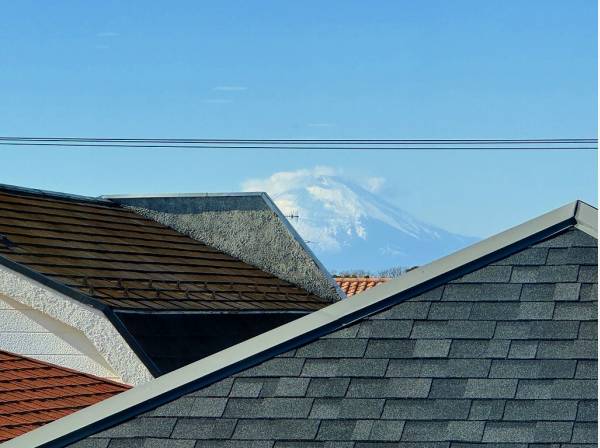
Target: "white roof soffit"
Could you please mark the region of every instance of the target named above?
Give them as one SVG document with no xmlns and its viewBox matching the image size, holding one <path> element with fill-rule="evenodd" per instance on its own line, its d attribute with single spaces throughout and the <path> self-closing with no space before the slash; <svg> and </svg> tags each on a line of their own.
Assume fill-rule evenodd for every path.
<svg viewBox="0 0 600 448">
<path fill-rule="evenodd" d="M 448 275 L 459 276 L 461 271 L 489 263 L 567 228 L 574 226 L 597 238 L 597 209 L 580 201 L 576 201 L 517 226 L 429 264 L 411 271 L 396 279 L 334 304 L 186 366 L 142 385 L 134 388 L 6 442 L 3 446 L 7 448 L 62 447 L 101 430 L 111 427 L 130 418 L 265 360 L 294 347 L 328 333 L 416 294 L 426 291 L 448 280 Z"/>
</svg>

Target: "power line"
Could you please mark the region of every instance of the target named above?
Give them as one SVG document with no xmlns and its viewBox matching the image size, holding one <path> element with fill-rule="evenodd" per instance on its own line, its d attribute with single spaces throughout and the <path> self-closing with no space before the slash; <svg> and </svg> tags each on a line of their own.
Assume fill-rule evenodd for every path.
<svg viewBox="0 0 600 448">
<path fill-rule="evenodd" d="M 506 144 L 532 144 L 541 143 L 546 144 L 577 143 L 581 144 L 598 143 L 597 139 L 568 138 L 552 139 L 190 139 L 168 138 L 119 138 L 97 137 L 34 137 L 12 136 L 0 136 L 0 141 L 31 141 L 60 142 L 105 142 L 150 143 L 227 144 L 342 144 L 369 144 L 373 143 L 382 144 Z"/>
<path fill-rule="evenodd" d="M 308 146 L 263 146 L 265 145 L 243 146 L 189 145 L 149 145 L 127 144 L 89 144 L 79 143 L 75 144 L 65 143 L 8 143 L 0 142 L 0 146 L 68 147 L 91 148 L 121 148 L 134 149 L 138 148 L 155 149 L 188 149 L 249 150 L 299 150 L 316 151 L 320 150 L 369 151 L 451 151 L 455 150 L 472 151 L 478 151 L 485 150 L 492 151 L 496 150 L 507 151 L 524 151 L 575 150 L 597 150 L 596 146 L 572 146 L 508 147 L 428 147 L 424 146 L 418 147 L 360 147 L 342 146 L 330 147 Z"/>
<path fill-rule="evenodd" d="M 357 140 L 343 139 L 297 139 L 293 140 L 257 139 L 176 139 L 172 138 L 160 139 L 138 138 L 72 137 L 32 137 L 0 136 L 0 146 L 59 147 L 104 148 L 153 149 L 208 149 L 231 150 L 309 150 L 408 151 L 452 151 L 457 150 L 478 151 L 487 150 L 514 151 L 535 150 L 539 151 L 558 150 L 564 151 L 597 150 L 597 139 L 448 139 L 444 140 L 428 139 L 361 139 Z"/>
</svg>

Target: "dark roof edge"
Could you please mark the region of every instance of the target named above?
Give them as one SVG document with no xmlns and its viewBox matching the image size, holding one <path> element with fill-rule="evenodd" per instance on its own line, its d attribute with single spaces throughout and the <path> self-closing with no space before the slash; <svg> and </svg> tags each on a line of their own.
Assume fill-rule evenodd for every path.
<svg viewBox="0 0 600 448">
<path fill-rule="evenodd" d="M 253 197 L 260 196 L 264 193 L 258 192 L 222 192 L 220 193 L 169 193 L 147 194 L 126 194 L 104 195 L 100 196 L 100 198 L 108 200 L 113 199 L 141 199 L 164 198 L 193 198 L 197 197 L 201 198 L 210 197 Z"/>
<path fill-rule="evenodd" d="M 84 202 L 115 207 L 115 203 L 107 199 L 100 197 L 95 197 L 72 194 L 39 189 L 16 186 L 7 184 L 0 184 L 0 191 L 35 197 L 47 197 L 55 199 L 72 201 L 75 202 Z"/>
<path fill-rule="evenodd" d="M 8 259 L 1 255 L 0 256 L 0 264 L 33 280 L 47 287 L 65 295 L 81 303 L 99 310 L 106 314 L 106 312 L 109 308 L 109 306 L 85 294 L 59 282 L 26 266 Z"/>
<path fill-rule="evenodd" d="M 566 205 L 420 268 L 415 269 L 400 277 L 345 300 L 340 301 L 315 312 L 165 375 L 161 377 L 25 434 L 5 443 L 4 447 L 61 447 L 124 421 L 134 416 L 219 380 L 229 375 L 335 330 L 415 295 L 424 292 L 472 270 L 510 254 L 568 228 L 575 226 L 593 236 L 597 233 L 597 209 L 578 201 Z"/>
<path fill-rule="evenodd" d="M 152 360 L 141 347 L 137 341 L 129 332 L 125 326 L 117 316 L 112 308 L 96 299 L 72 288 L 56 281 L 51 278 L 28 267 L 8 259 L 0 255 L 0 265 L 1 265 L 49 288 L 71 298 L 84 305 L 97 309 L 104 314 L 104 315 L 115 328 L 132 350 L 137 357 L 154 377 L 160 376 L 160 370 Z"/>
<path fill-rule="evenodd" d="M 169 315 L 173 314 L 178 315 L 235 315 L 237 316 L 248 315 L 284 314 L 282 315 L 293 314 L 308 314 L 312 310 L 302 309 L 262 310 L 191 310 L 151 310 L 129 309 L 121 309 L 115 308 L 114 311 L 117 314 L 135 314 L 140 315 L 144 314 L 157 315 Z"/>
</svg>

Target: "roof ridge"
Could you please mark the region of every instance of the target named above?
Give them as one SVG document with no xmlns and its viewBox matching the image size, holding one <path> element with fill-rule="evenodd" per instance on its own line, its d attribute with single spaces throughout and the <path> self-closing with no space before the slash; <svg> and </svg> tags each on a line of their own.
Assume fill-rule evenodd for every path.
<svg viewBox="0 0 600 448">
<path fill-rule="evenodd" d="M 261 196 L 263 192 L 229 192 L 209 193 L 207 192 L 203 193 L 197 192 L 199 193 L 158 193 L 154 194 L 150 193 L 144 194 L 121 194 L 101 195 L 100 198 L 107 199 L 141 199 L 164 198 L 209 198 L 216 197 L 214 198 L 225 197 L 244 197 Z"/>
<path fill-rule="evenodd" d="M 21 195 L 39 197 L 47 197 L 71 201 L 72 202 L 88 202 L 111 206 L 115 205 L 112 201 L 99 197 L 87 196 L 41 189 L 32 188 L 0 183 L 0 191 L 3 191 Z"/>
</svg>

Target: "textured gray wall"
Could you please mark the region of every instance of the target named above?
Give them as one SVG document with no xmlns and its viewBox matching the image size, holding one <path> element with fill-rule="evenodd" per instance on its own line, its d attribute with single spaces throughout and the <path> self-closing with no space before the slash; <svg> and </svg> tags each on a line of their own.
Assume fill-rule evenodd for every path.
<svg viewBox="0 0 600 448">
<path fill-rule="evenodd" d="M 312 257 L 292 235 L 276 214 L 265 203 L 260 195 L 253 196 L 223 196 L 151 198 L 118 198 L 112 199 L 144 216 L 154 220 L 285 280 L 297 285 L 321 297 L 332 301 L 339 300 L 340 297 L 329 274 L 320 269 Z"/>
<path fill-rule="evenodd" d="M 294 448 L 340 447 L 356 448 L 395 447 L 418 448 L 541 448 L 594 448 L 597 442 L 597 240 L 577 230 L 568 231 L 331 334 L 188 395 L 85 440 L 73 446 L 129 447 Z"/>
</svg>

